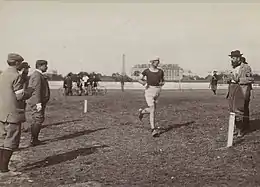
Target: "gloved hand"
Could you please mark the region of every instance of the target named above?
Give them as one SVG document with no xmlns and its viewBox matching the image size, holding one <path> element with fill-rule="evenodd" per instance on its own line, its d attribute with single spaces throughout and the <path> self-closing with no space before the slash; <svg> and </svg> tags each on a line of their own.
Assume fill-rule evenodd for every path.
<svg viewBox="0 0 260 187">
<path fill-rule="evenodd" d="M 42 104 L 41 103 L 37 103 L 36 106 L 38 112 L 40 112 L 42 109 Z"/>
</svg>

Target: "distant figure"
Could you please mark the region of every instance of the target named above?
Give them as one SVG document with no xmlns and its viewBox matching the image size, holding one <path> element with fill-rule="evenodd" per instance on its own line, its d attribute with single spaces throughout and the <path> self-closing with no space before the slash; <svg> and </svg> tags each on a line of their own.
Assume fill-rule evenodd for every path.
<svg viewBox="0 0 260 187">
<path fill-rule="evenodd" d="M 232 76 L 229 81 L 229 84 L 227 98 L 229 102 L 229 104 L 230 112 L 234 112 L 236 115 L 235 123 L 237 131 L 233 134 L 239 137 L 245 136 L 243 135 L 250 129 L 249 118 L 249 106 L 251 94 L 252 86 L 253 81 L 254 83 L 254 79 L 252 75 L 252 70 L 251 68 L 246 61 L 246 60 L 242 55 L 239 50 L 234 50 L 236 51 L 232 51 L 230 55 L 231 59 L 231 64 L 233 68 Z"/>
<path fill-rule="evenodd" d="M 84 75 L 82 79 L 83 79 L 84 84 L 84 88 L 87 88 L 88 86 L 89 81 L 88 83 L 89 77 L 86 75 Z"/>
<path fill-rule="evenodd" d="M 50 90 L 49 86 L 48 81 L 44 74 L 47 71 L 48 67 L 48 62 L 45 60 L 37 60 L 36 63 L 36 69 L 32 74 L 30 77 L 29 83 L 29 87 L 33 88 L 34 90 L 32 96 L 28 101 L 28 105 L 29 105 L 32 112 L 32 121 L 33 119 L 31 126 L 31 140 L 30 142 L 31 146 L 35 146 L 40 144 L 39 135 L 41 128 L 43 121 L 44 123 L 45 117 L 45 112 L 46 106 L 50 98 Z"/>
<path fill-rule="evenodd" d="M 210 87 L 214 94 L 215 95 L 216 95 L 218 82 L 218 78 L 217 71 L 213 71 L 213 73 L 212 77 L 210 81 Z"/>
<path fill-rule="evenodd" d="M 65 90 L 65 95 L 68 96 L 72 96 L 73 95 L 72 92 L 73 81 L 72 80 L 72 73 L 70 73 L 65 77 L 63 87 Z"/>
<path fill-rule="evenodd" d="M 87 94 L 89 95 L 93 95 L 93 91 L 94 81 L 94 77 L 93 73 L 90 73 L 88 77 L 87 84 Z"/>
<path fill-rule="evenodd" d="M 97 75 L 94 74 L 93 77 L 93 91 L 97 96 L 97 92 L 98 80 L 99 82 Z"/>
<path fill-rule="evenodd" d="M 78 95 L 81 96 L 83 92 L 83 86 L 82 81 L 83 83 L 81 75 L 79 73 L 77 76 L 77 87 L 79 91 Z"/>
</svg>

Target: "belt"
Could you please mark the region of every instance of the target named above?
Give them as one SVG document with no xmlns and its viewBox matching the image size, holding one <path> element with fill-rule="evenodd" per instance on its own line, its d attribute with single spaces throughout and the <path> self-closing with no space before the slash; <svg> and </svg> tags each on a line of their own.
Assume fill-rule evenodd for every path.
<svg viewBox="0 0 260 187">
<path fill-rule="evenodd" d="M 159 86 L 147 85 L 147 87 L 160 88 L 162 86 Z"/>
</svg>

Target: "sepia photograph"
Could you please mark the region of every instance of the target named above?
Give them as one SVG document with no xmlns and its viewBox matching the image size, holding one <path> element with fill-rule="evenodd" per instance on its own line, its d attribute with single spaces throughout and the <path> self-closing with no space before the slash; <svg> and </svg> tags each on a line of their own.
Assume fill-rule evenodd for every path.
<svg viewBox="0 0 260 187">
<path fill-rule="evenodd" d="M 208 1 L 146 0 L 140 1 L 118 0 L 0 0 L 0 187 L 260 187 L 260 2 L 236 1 Z"/>
</svg>

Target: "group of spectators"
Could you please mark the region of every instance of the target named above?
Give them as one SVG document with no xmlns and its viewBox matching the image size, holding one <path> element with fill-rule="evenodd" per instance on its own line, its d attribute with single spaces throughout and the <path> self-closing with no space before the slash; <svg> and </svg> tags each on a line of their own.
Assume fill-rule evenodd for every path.
<svg viewBox="0 0 260 187">
<path fill-rule="evenodd" d="M 77 89 L 77 95 L 83 95 L 81 94 L 90 95 L 94 95 L 92 94 L 96 91 L 98 84 L 98 83 L 100 80 L 98 76 L 94 73 L 88 74 L 84 74 L 80 73 L 75 75 L 71 71 L 64 79 L 63 87 L 65 91 L 65 95 L 68 96 L 72 96 L 73 94 L 73 89 L 74 87 L 76 91 Z"/>
</svg>

